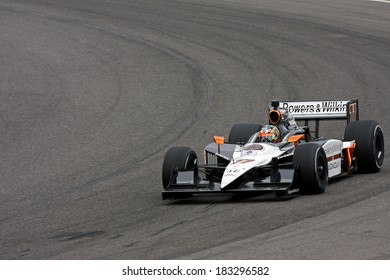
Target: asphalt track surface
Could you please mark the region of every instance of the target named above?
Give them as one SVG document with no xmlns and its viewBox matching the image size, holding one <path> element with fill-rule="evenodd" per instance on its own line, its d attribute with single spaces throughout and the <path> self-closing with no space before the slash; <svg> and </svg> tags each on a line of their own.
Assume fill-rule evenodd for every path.
<svg viewBox="0 0 390 280">
<path fill-rule="evenodd" d="M 310 99 L 359 99 L 361 119 L 374 119 L 380 122 L 385 134 L 385 145 L 390 148 L 390 4 L 363 0 L 293 1 L 269 0 L 112 0 L 0 0 L 0 259 L 390 259 L 390 167 L 388 155 L 379 174 L 354 175 L 332 183 L 323 195 L 298 197 L 287 201 L 275 201 L 265 196 L 246 198 L 231 196 L 200 196 L 180 201 L 162 201 L 161 167 L 164 154 L 169 147 L 179 145 L 193 147 L 201 158 L 204 146 L 211 141 L 213 135 L 227 135 L 232 125 L 239 122 L 265 122 L 267 104 L 273 99 L 305 100 Z M 327 123 L 320 128 L 323 136 L 342 137 L 345 123 Z"/>
</svg>

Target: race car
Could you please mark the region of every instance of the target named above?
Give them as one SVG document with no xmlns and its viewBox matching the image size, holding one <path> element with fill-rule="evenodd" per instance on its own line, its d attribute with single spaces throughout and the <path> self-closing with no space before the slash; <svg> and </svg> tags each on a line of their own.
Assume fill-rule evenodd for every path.
<svg viewBox="0 0 390 280">
<path fill-rule="evenodd" d="M 223 136 L 214 136 L 214 141 L 204 148 L 204 164 L 200 164 L 194 150 L 188 147 L 171 147 L 166 153 L 162 167 L 163 199 L 177 199 L 190 197 L 194 194 L 223 193 L 243 193 L 253 195 L 272 192 L 276 198 L 286 198 L 302 194 L 320 194 L 324 192 L 330 180 L 355 172 L 364 173 L 374 173 L 380 171 L 384 161 L 384 138 L 382 129 L 378 122 L 373 120 L 359 120 L 358 100 L 338 101 L 272 101 L 268 108 L 268 123 L 264 126 L 254 123 L 243 123 L 232 125 L 227 141 Z M 319 137 L 319 123 L 324 120 L 346 120 L 347 124 L 345 130 L 343 140 Z M 297 121 L 305 123 L 298 125 Z"/>
</svg>

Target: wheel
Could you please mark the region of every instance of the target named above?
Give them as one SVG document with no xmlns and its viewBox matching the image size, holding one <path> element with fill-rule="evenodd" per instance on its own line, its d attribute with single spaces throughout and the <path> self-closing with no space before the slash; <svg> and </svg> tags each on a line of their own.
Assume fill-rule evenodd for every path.
<svg viewBox="0 0 390 280">
<path fill-rule="evenodd" d="M 365 120 L 361 121 L 355 121 L 348 124 L 346 128 L 344 137 L 345 141 L 355 140 L 356 146 L 355 152 L 357 163 L 357 167 L 359 172 L 366 173 L 375 173 L 379 171 L 383 165 L 385 148 L 384 147 L 384 141 L 383 132 L 377 121 L 369 120 Z"/>
<path fill-rule="evenodd" d="M 261 125 L 252 123 L 239 123 L 241 124 L 236 124 L 231 128 L 228 139 L 228 143 L 231 144 L 245 144 L 253 134 L 261 130 Z"/>
<path fill-rule="evenodd" d="M 187 170 L 192 169 L 197 167 L 197 156 L 195 152 L 191 148 L 185 147 L 171 147 L 166 153 L 163 163 L 162 172 L 162 180 L 164 189 L 166 189 L 170 182 L 173 168 L 176 168 L 180 170 Z"/>
<path fill-rule="evenodd" d="M 301 193 L 306 194 L 320 194 L 324 192 L 326 187 L 328 183 L 328 166 L 327 162 L 326 155 L 323 148 L 316 143 L 304 143 L 297 147 L 294 153 L 293 161 L 297 169 L 298 181 L 300 188 Z"/>
</svg>

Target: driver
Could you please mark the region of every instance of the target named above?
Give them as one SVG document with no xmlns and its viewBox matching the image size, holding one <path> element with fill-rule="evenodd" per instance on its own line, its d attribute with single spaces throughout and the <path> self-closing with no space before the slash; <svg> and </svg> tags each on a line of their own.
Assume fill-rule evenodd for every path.
<svg viewBox="0 0 390 280">
<path fill-rule="evenodd" d="M 266 125 L 262 127 L 259 133 L 260 142 L 265 142 L 276 143 L 280 142 L 282 138 L 281 135 L 280 131 L 276 125 Z"/>
</svg>

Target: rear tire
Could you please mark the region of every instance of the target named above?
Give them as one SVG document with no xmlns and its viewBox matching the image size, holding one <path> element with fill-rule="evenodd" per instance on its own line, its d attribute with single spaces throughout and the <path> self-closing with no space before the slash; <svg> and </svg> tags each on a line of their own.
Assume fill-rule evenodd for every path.
<svg viewBox="0 0 390 280">
<path fill-rule="evenodd" d="M 241 124 L 236 124 L 231 128 L 228 139 L 228 143 L 231 144 L 238 144 L 242 145 L 246 143 L 253 134 L 261 130 L 261 125 L 252 123 L 239 123 Z"/>
<path fill-rule="evenodd" d="M 164 190 L 168 187 L 171 180 L 172 170 L 176 168 L 179 170 L 183 170 L 196 169 L 197 165 L 197 156 L 195 152 L 191 148 L 185 147 L 171 147 L 166 153 L 163 163 L 162 172 L 162 179 Z"/>
<path fill-rule="evenodd" d="M 301 194 L 319 194 L 324 193 L 325 189 L 328 184 L 328 167 L 326 155 L 323 148 L 316 143 L 304 143 L 297 147 L 294 153 L 293 161 L 297 169 L 298 178 L 298 182 Z"/>
<path fill-rule="evenodd" d="M 371 120 L 365 120 L 361 121 L 355 121 L 348 124 L 346 128 L 344 137 L 345 141 L 355 140 L 356 146 L 355 152 L 357 163 L 357 167 L 359 172 L 366 173 L 374 173 L 379 172 L 383 164 L 385 148 L 384 145 L 384 141 L 383 132 L 377 121 Z"/>
</svg>

